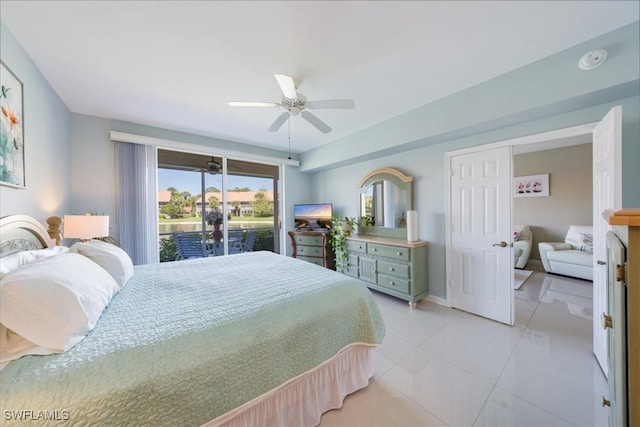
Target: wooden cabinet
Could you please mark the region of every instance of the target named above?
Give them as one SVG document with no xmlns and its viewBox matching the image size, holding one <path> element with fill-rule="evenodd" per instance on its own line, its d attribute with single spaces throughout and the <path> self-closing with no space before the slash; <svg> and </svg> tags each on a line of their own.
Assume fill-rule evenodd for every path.
<svg viewBox="0 0 640 427">
<path fill-rule="evenodd" d="M 611 406 L 610 423 L 617 426 L 640 426 L 640 367 L 640 209 L 625 209 L 614 212 L 609 218 L 609 224 L 613 225 L 614 232 L 626 248 L 626 261 L 620 265 L 609 266 L 622 294 L 621 300 L 624 306 L 620 309 L 614 305 L 609 304 L 610 314 L 613 319 L 612 323 L 604 325 L 609 329 L 609 370 L 608 380 L 610 389 L 608 396 L 603 396 L 602 403 Z M 616 316 L 616 309 L 624 315 Z M 625 353 L 616 355 L 616 351 Z"/>
<path fill-rule="evenodd" d="M 342 272 L 348 275 L 366 281 L 369 288 L 407 300 L 412 308 L 416 307 L 417 301 L 427 296 L 428 292 L 427 275 L 427 250 L 428 242 L 408 242 L 400 239 L 386 238 L 374 236 L 352 236 L 346 240 L 347 265 Z"/>
<path fill-rule="evenodd" d="M 292 256 L 327 268 L 334 268 L 334 258 L 331 250 L 330 241 L 330 236 L 328 232 L 306 231 L 288 231 L 292 247 Z"/>
</svg>

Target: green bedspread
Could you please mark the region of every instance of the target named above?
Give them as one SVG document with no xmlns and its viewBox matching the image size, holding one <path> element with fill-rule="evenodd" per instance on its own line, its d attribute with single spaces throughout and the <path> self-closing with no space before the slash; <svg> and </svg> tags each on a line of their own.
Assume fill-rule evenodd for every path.
<svg viewBox="0 0 640 427">
<path fill-rule="evenodd" d="M 384 334 L 384 326 L 376 305 L 364 283 L 309 263 L 266 252 L 259 252 L 135 267 L 135 274 L 104 311 L 96 327 L 77 345 L 66 353 L 46 356 L 28 356 L 9 363 L 0 373 L 0 424 L 12 424 L 6 411 L 47 411 L 58 418 L 69 418 L 64 422 L 38 422 L 37 425 L 145 425 L 196 426 L 213 419 L 329 359 L 350 343 L 380 344 Z"/>
</svg>

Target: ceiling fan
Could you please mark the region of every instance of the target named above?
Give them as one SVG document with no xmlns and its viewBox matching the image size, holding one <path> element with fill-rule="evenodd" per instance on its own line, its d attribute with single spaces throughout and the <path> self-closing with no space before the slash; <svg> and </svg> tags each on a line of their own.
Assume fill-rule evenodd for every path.
<svg viewBox="0 0 640 427">
<path fill-rule="evenodd" d="M 205 162 L 205 169 L 209 174 L 216 175 L 221 169 L 221 165 L 217 162 L 215 161 L 213 156 L 212 156 L 210 161 Z"/>
<path fill-rule="evenodd" d="M 268 131 L 273 132 L 277 131 L 287 120 L 291 116 L 300 115 L 313 126 L 323 133 L 329 133 L 333 129 L 330 127 L 307 109 L 351 109 L 355 108 L 355 101 L 351 99 L 337 99 L 310 101 L 303 95 L 297 92 L 293 77 L 282 74 L 274 74 L 275 77 L 283 93 L 280 103 L 268 102 L 234 101 L 227 103 L 231 106 L 254 107 L 283 107 L 286 111 L 279 115 L 268 129 Z"/>
</svg>

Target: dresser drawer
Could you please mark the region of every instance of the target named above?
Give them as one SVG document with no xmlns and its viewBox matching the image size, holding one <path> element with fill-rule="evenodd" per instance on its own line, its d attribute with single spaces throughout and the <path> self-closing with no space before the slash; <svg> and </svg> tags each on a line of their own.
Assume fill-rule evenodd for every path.
<svg viewBox="0 0 640 427">
<path fill-rule="evenodd" d="M 324 254 L 324 248 L 321 246 L 297 246 L 296 249 L 296 257 L 303 256 L 313 256 L 322 257 Z"/>
<path fill-rule="evenodd" d="M 410 282 L 396 277 L 387 276 L 382 274 L 378 274 L 378 279 L 377 281 L 378 285 L 391 289 L 405 293 L 409 293 L 409 286 Z"/>
<path fill-rule="evenodd" d="M 322 236 L 311 236 L 299 235 L 295 235 L 294 238 L 297 245 L 320 246 L 324 245 L 323 244 L 323 240 L 324 240 Z"/>
<path fill-rule="evenodd" d="M 345 241 L 345 249 L 348 251 L 366 253 L 366 250 L 367 244 L 363 242 L 350 240 Z"/>
<path fill-rule="evenodd" d="M 295 258 L 302 260 L 321 266 L 325 265 L 324 264 L 324 262 L 323 258 L 316 257 L 302 256 L 298 256 Z"/>
<path fill-rule="evenodd" d="M 356 278 L 360 277 L 359 276 L 359 270 L 357 265 L 349 265 L 344 268 L 342 272 L 347 275 Z"/>
<path fill-rule="evenodd" d="M 378 267 L 377 269 L 379 274 L 382 274 L 401 278 L 409 280 L 410 278 L 410 273 L 409 266 L 407 265 L 388 262 L 378 260 Z"/>
<path fill-rule="evenodd" d="M 402 260 L 409 261 L 409 251 L 410 249 L 402 247 L 377 244 L 371 243 L 367 243 L 367 254 L 386 257 Z"/>
<path fill-rule="evenodd" d="M 357 266 L 358 264 L 358 255 L 352 254 L 348 254 L 347 257 L 347 263 L 348 265 Z"/>
</svg>

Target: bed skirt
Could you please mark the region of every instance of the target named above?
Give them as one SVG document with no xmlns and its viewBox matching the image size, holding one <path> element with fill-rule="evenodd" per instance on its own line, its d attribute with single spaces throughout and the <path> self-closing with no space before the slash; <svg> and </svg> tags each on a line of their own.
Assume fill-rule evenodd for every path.
<svg viewBox="0 0 640 427">
<path fill-rule="evenodd" d="M 345 397 L 349 394 L 366 387 L 374 372 L 372 353 L 374 346 L 363 344 L 352 344 L 341 350 L 337 355 L 315 368 L 277 387 L 237 408 L 226 413 L 203 425 L 205 427 L 301 426 L 315 426 L 319 424 L 321 416 L 324 412 L 341 407 Z"/>
</svg>

